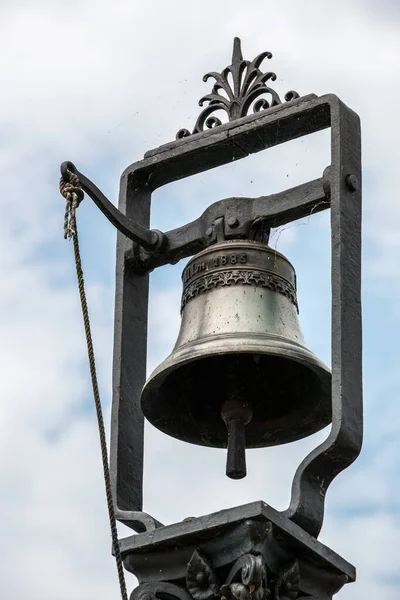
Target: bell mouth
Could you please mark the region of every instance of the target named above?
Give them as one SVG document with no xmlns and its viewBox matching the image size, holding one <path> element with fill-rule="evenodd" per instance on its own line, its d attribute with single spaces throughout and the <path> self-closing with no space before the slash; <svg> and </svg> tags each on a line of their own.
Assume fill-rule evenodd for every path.
<svg viewBox="0 0 400 600">
<path fill-rule="evenodd" d="M 144 415 L 156 428 L 180 440 L 203 446 L 227 448 L 227 429 L 221 417 L 221 405 L 234 396 L 252 407 L 253 417 L 246 427 L 246 448 L 256 448 L 278 445 L 298 440 L 322 429 L 331 422 L 331 374 L 327 366 L 304 346 L 277 335 L 259 335 L 242 334 L 214 336 L 187 344 L 172 353 L 152 374 L 143 389 L 141 402 Z"/>
</svg>

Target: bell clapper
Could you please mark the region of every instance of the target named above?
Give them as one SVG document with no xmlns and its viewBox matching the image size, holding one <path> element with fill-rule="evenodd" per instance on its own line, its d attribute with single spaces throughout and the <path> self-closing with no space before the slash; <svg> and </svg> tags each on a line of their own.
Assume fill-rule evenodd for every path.
<svg viewBox="0 0 400 600">
<path fill-rule="evenodd" d="M 221 415 L 226 425 L 228 432 L 227 452 L 226 475 L 232 479 L 240 479 L 246 477 L 246 461 L 245 452 L 246 448 L 245 431 L 246 425 L 251 421 L 253 412 L 250 404 L 236 399 L 231 399 L 223 402 L 221 409 Z"/>
</svg>

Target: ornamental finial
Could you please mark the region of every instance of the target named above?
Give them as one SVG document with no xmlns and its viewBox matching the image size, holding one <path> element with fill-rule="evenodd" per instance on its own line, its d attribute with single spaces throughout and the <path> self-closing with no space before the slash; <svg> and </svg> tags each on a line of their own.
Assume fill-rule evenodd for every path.
<svg viewBox="0 0 400 600">
<path fill-rule="evenodd" d="M 234 41 L 232 57 L 232 64 L 239 63 L 243 60 L 243 58 L 241 48 L 241 42 L 240 38 L 236 37 L 235 36 Z"/>
<path fill-rule="evenodd" d="M 272 54 L 267 51 L 260 54 L 252 61 L 243 60 L 240 38 L 234 37 L 232 64 L 224 69 L 221 73 L 215 72 L 210 72 L 204 75 L 203 81 L 213 78 L 215 83 L 210 94 L 207 94 L 200 99 L 199 105 L 203 107 L 204 101 L 209 103 L 201 112 L 191 133 L 188 129 L 180 129 L 175 138 L 180 139 L 221 125 L 222 121 L 212 113 L 220 110 L 224 111 L 230 121 L 244 117 L 251 112 L 255 113 L 283 103 L 277 92 L 267 85 L 267 81 L 276 81 L 276 74 L 272 72 L 262 72 L 259 68 L 264 59 L 272 59 Z M 289 101 L 299 98 L 299 94 L 292 90 L 285 94 L 285 100 Z"/>
</svg>

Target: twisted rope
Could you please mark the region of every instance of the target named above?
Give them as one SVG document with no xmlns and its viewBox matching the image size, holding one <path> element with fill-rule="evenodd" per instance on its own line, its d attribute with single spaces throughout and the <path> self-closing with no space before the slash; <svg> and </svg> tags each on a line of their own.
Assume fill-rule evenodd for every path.
<svg viewBox="0 0 400 600">
<path fill-rule="evenodd" d="M 84 196 L 78 176 L 68 170 L 70 181 L 65 181 L 61 176 L 60 183 L 60 192 L 66 200 L 66 207 L 64 221 L 64 239 L 73 238 L 74 254 L 80 299 L 86 339 L 92 385 L 98 424 L 104 480 L 112 541 L 116 562 L 121 595 L 123 600 L 128 600 L 127 592 L 117 530 L 111 485 L 105 429 L 99 391 L 96 369 L 94 351 L 89 317 L 80 252 L 76 216 L 76 210 Z"/>
<path fill-rule="evenodd" d="M 69 181 L 65 181 L 63 177 L 61 177 L 59 186 L 60 188 L 60 192 L 66 200 L 66 206 L 64 218 L 64 239 L 70 238 L 74 238 L 76 231 L 76 210 L 85 195 L 81 187 L 78 176 L 72 172 L 68 171 L 70 179 Z"/>
</svg>

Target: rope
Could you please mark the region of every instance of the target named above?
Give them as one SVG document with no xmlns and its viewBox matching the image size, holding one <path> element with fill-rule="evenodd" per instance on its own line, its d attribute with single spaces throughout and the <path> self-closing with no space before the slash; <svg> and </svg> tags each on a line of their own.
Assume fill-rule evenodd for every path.
<svg viewBox="0 0 400 600">
<path fill-rule="evenodd" d="M 106 437 L 97 377 L 93 344 L 85 289 L 83 272 L 79 246 L 78 232 L 76 220 L 76 210 L 84 196 L 78 176 L 68 170 L 70 181 L 66 182 L 61 176 L 60 183 L 60 192 L 66 200 L 66 208 L 64 220 L 64 239 L 73 238 L 74 254 L 80 299 L 85 331 L 93 392 L 96 410 L 100 440 L 102 463 L 112 541 L 116 562 L 121 595 L 123 600 L 128 600 L 127 592 L 117 530 L 109 469 Z"/>
</svg>

